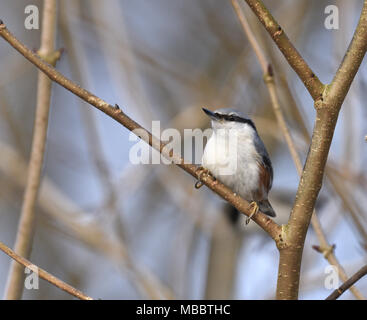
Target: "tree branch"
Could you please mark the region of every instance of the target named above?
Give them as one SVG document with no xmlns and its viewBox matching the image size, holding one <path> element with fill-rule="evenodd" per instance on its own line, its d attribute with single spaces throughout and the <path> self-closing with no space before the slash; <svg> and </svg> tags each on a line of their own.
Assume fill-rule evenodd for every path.
<svg viewBox="0 0 367 320">
<path fill-rule="evenodd" d="M 35 207 L 39 189 L 46 142 L 52 83 L 42 72 L 38 72 L 37 102 L 30 161 L 27 182 L 24 195 L 14 250 L 22 256 L 28 258 L 31 252 L 35 223 Z M 50 57 L 54 52 L 56 17 L 56 0 L 45 0 L 44 4 L 41 39 L 41 44 L 39 54 L 45 58 Z M 5 293 L 5 299 L 20 299 L 22 295 L 24 283 L 24 268 L 13 261 L 9 271 Z"/>
<path fill-rule="evenodd" d="M 268 10 L 260 0 L 245 0 L 250 7 L 261 22 L 276 44 L 290 65 L 294 70 L 302 81 L 314 100 L 320 98 L 324 89 L 324 86 L 299 53 L 293 45 L 281 27 Z"/>
<path fill-rule="evenodd" d="M 335 300 L 341 296 L 344 292 L 350 288 L 359 280 L 367 274 L 367 265 L 363 267 L 351 277 L 346 281 L 337 289 L 332 292 L 325 300 Z"/>
<path fill-rule="evenodd" d="M 321 188 L 325 167 L 339 112 L 346 95 L 362 61 L 367 49 L 367 1 L 365 0 L 360 19 L 352 40 L 343 60 L 330 86 L 325 90 L 321 99 L 315 101 L 315 107 L 317 112 L 311 144 L 297 192 L 296 199 L 284 235 L 285 240 L 284 246 L 280 251 L 280 266 L 278 280 L 277 297 L 280 299 L 296 299 L 298 295 L 299 277 L 303 247 L 308 228 L 317 197 Z"/>
<path fill-rule="evenodd" d="M 27 59 L 31 62 L 47 75 L 50 79 L 56 82 L 82 99 L 106 114 L 131 131 L 161 153 L 165 158 L 170 159 L 178 166 L 194 177 L 199 178 L 200 171 L 197 166 L 190 164 L 186 164 L 180 156 L 171 152 L 165 148 L 165 144 L 155 137 L 133 120 L 126 115 L 117 105 L 113 106 L 84 89 L 65 77 L 51 66 L 46 63 L 18 40 L 11 34 L 2 21 L 0 21 L 0 36 L 2 37 Z M 240 212 L 248 216 L 251 214 L 249 203 L 245 200 L 231 191 L 228 187 L 208 175 L 203 175 L 200 180 L 212 190 L 235 207 Z M 281 227 L 263 213 L 260 212 L 251 218 L 278 243 L 281 236 Z"/>
<path fill-rule="evenodd" d="M 94 299 L 86 295 L 82 292 L 78 290 L 44 270 L 38 267 L 26 259 L 16 253 L 0 241 L 0 250 L 5 253 L 23 267 L 22 268 L 26 267 L 33 271 L 37 273 L 39 277 L 47 281 L 55 286 L 72 295 L 80 299 L 85 300 L 92 300 Z"/>
<path fill-rule="evenodd" d="M 273 71 L 271 65 L 267 60 L 251 29 L 241 8 L 237 0 L 231 0 L 235 11 L 240 21 L 244 31 L 258 59 L 260 65 L 263 71 L 264 81 L 267 87 L 271 100 L 272 107 L 277 119 L 278 124 L 282 132 L 293 160 L 300 177 L 302 173 L 302 163 L 288 128 L 282 109 L 281 109 L 275 83 Z M 315 210 L 310 221 L 321 246 L 327 248 L 331 247 L 327 240 Z M 347 275 L 345 273 L 343 268 L 335 256 L 332 249 L 326 258 L 331 264 L 336 266 L 342 278 L 347 279 Z M 358 299 L 364 299 L 363 295 L 354 287 L 350 289 Z"/>
</svg>

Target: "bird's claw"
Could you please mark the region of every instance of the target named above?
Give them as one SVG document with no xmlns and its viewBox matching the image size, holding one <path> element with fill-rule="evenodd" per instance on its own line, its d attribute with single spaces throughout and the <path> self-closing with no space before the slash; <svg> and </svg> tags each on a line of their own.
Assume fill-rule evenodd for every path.
<svg viewBox="0 0 367 320">
<path fill-rule="evenodd" d="M 252 211 L 250 215 L 246 219 L 246 225 L 248 225 L 251 220 L 252 217 L 259 211 L 259 207 L 257 203 L 254 201 L 252 201 L 249 206 L 249 208 L 252 207 Z"/>
<path fill-rule="evenodd" d="M 201 166 L 196 170 L 199 172 L 198 175 L 198 180 L 195 184 L 195 188 L 197 189 L 201 188 L 204 184 L 201 180 L 201 178 L 203 174 L 206 175 L 210 175 L 214 178 L 208 169 Z"/>
<path fill-rule="evenodd" d="M 197 182 L 196 180 L 195 187 L 197 189 L 201 188 L 204 184 L 203 182 L 198 180 Z"/>
</svg>

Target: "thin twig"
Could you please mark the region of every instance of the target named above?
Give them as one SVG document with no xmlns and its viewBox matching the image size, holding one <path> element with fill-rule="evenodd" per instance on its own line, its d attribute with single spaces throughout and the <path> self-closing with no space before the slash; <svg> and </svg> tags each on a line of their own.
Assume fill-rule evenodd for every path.
<svg viewBox="0 0 367 320">
<path fill-rule="evenodd" d="M 332 292 L 325 300 L 335 300 L 339 297 L 355 283 L 367 274 L 367 265 L 363 267 L 351 277 L 346 281 L 337 289 Z"/>
<path fill-rule="evenodd" d="M 38 77 L 37 104 L 32 145 L 28 175 L 20 217 L 14 249 L 18 254 L 27 258 L 30 256 L 32 246 L 35 223 L 35 208 L 41 179 L 41 175 L 46 141 L 51 94 L 51 88 L 52 82 L 40 71 Z M 39 55 L 46 58 L 54 53 L 56 9 L 56 0 L 45 0 L 43 14 L 41 41 L 41 46 L 39 51 Z M 13 261 L 9 271 L 5 293 L 5 299 L 20 299 L 22 295 L 24 283 L 23 284 L 24 274 L 23 267 Z"/>
<path fill-rule="evenodd" d="M 261 1 L 257 0 L 245 0 L 264 26 L 290 65 L 294 70 L 302 81 L 314 100 L 320 98 L 324 88 L 324 86 L 299 53 L 293 45 L 281 27 Z"/>
<path fill-rule="evenodd" d="M 244 31 L 257 57 L 264 74 L 264 80 L 267 86 L 271 100 L 272 107 L 277 119 L 278 124 L 283 134 L 295 165 L 299 176 L 302 174 L 302 165 L 301 160 L 289 131 L 283 112 L 280 106 L 278 95 L 276 89 L 273 71 L 271 65 L 266 58 L 254 35 L 238 2 L 238 0 L 231 0 L 236 13 L 242 25 Z M 327 240 L 315 210 L 314 210 L 311 221 L 312 226 L 314 230 L 322 248 L 331 248 L 331 246 Z M 340 275 L 344 281 L 348 278 L 343 268 L 335 256 L 332 249 L 328 255 L 324 255 L 329 262 L 337 267 Z M 357 299 L 364 299 L 363 295 L 355 288 L 352 286 L 351 290 Z"/>
<path fill-rule="evenodd" d="M 105 200 L 104 208 L 100 211 L 105 213 L 100 217 L 109 220 L 116 229 L 121 238 L 124 242 L 125 232 L 122 222 L 122 214 L 121 209 L 117 209 L 117 202 L 119 198 L 119 194 L 113 184 L 105 156 L 103 151 L 101 138 L 96 117 L 97 113 L 93 108 L 85 110 L 82 107 L 78 109 L 85 133 L 87 152 L 92 163 L 95 169 L 96 176 L 98 177 Z M 74 1 L 71 8 L 70 4 L 60 3 L 60 24 L 59 28 L 63 39 L 68 49 L 68 56 L 71 63 L 71 73 L 74 79 L 78 79 L 82 83 L 87 84 L 88 80 L 93 78 L 88 65 L 87 53 L 84 46 L 81 45 L 79 41 L 72 37 L 72 34 L 79 34 L 78 30 L 68 22 L 72 20 L 67 13 L 66 7 L 72 10 L 75 15 L 81 15 L 81 4 Z M 105 45 L 101 45 L 107 52 L 111 51 Z M 96 8 L 94 7 L 99 2 L 92 4 L 92 8 Z M 112 83 L 122 83 L 117 80 Z M 110 62 L 111 59 L 105 59 Z"/>
<path fill-rule="evenodd" d="M 165 148 L 165 144 L 158 139 L 125 114 L 118 106 L 113 106 L 84 89 L 65 77 L 51 66 L 46 63 L 35 54 L 12 35 L 2 22 L 0 25 L 0 36 L 2 37 L 27 59 L 35 65 L 47 75 L 51 79 L 103 112 L 124 126 L 161 153 L 162 156 L 170 160 L 195 178 L 199 178 L 200 171 L 196 165 L 184 163 L 184 160 L 178 155 Z M 201 178 L 202 182 L 212 190 L 235 207 L 242 213 L 249 216 L 251 213 L 249 202 L 239 196 L 223 184 L 213 178 L 209 175 L 203 175 Z M 276 241 L 279 241 L 281 230 L 280 226 L 263 213 L 260 212 L 252 218 L 253 220 Z"/>
<path fill-rule="evenodd" d="M 348 211 L 360 235 L 363 239 L 363 246 L 366 247 L 367 241 L 367 233 L 361 222 L 359 218 L 362 214 L 361 210 L 355 207 L 355 202 L 353 198 L 353 195 L 345 184 L 338 182 L 338 180 L 347 178 L 340 175 L 344 173 L 344 169 L 338 169 L 332 166 L 328 160 L 325 172 L 325 176 L 329 181 L 333 190 L 340 198 L 346 211 Z M 310 135 L 298 106 L 291 92 L 287 82 L 284 77 L 281 77 L 282 84 L 289 99 L 289 104 L 292 109 L 296 119 L 297 125 L 306 143 L 310 145 L 311 139 Z M 349 278 L 341 272 L 343 282 Z"/>
<path fill-rule="evenodd" d="M 35 265 L 28 260 L 17 254 L 12 250 L 0 241 L 0 250 L 5 253 L 14 260 L 14 262 L 19 264 L 22 266 L 22 270 L 25 267 L 29 268 L 32 272 L 34 272 L 41 278 L 47 281 L 55 286 L 72 295 L 80 299 L 85 300 L 94 300 L 90 297 L 61 280 L 44 270 Z"/>
</svg>

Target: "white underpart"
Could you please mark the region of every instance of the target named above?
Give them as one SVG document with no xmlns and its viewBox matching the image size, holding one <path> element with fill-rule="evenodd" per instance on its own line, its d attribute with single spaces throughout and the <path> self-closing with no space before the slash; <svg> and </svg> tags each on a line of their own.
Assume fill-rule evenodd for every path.
<svg viewBox="0 0 367 320">
<path fill-rule="evenodd" d="M 213 133 L 206 145 L 202 159 L 202 166 L 208 169 L 216 178 L 234 191 L 248 201 L 254 201 L 253 194 L 258 189 L 259 183 L 259 169 L 257 160 L 259 156 L 253 142 L 256 134 L 252 127 L 247 124 L 239 123 L 229 125 L 223 124 L 217 124 L 213 123 Z"/>
</svg>

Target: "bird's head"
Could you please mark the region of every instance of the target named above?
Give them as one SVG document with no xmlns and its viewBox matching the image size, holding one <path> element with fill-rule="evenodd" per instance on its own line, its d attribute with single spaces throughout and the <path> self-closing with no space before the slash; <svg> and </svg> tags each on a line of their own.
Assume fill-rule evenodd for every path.
<svg viewBox="0 0 367 320">
<path fill-rule="evenodd" d="M 245 128 L 256 131 L 256 128 L 254 124 L 251 120 L 246 118 L 242 113 L 236 110 L 230 108 L 226 108 L 218 109 L 214 111 L 211 111 L 205 108 L 201 109 L 211 118 L 211 122 L 213 130 L 220 129 L 236 129 L 240 130 Z"/>
</svg>

